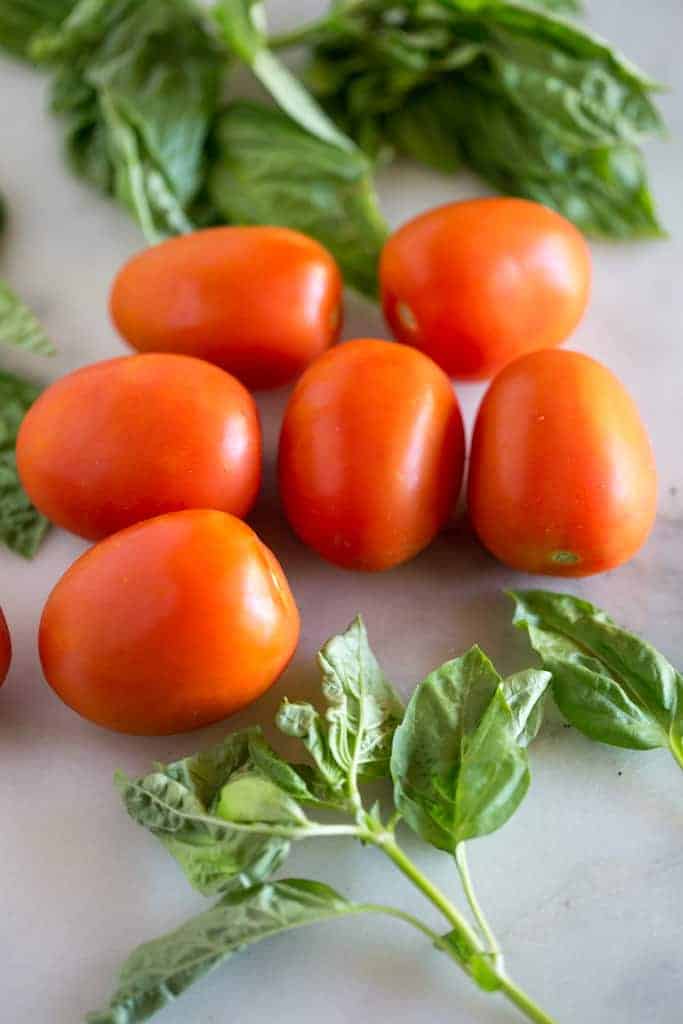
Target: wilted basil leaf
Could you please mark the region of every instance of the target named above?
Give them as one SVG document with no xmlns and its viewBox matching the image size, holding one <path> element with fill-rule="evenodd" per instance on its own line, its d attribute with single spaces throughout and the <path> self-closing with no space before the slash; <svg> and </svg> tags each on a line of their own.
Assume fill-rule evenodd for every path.
<svg viewBox="0 0 683 1024">
<path fill-rule="evenodd" d="M 292 795 L 280 787 L 257 766 L 267 759 L 272 767 L 278 756 L 268 748 L 257 728 L 233 734 L 214 748 L 157 770 L 138 780 L 119 777 L 118 782 L 126 808 L 133 819 L 156 835 L 180 864 L 192 885 L 206 894 L 225 890 L 237 884 L 244 885 L 267 878 L 288 855 L 290 838 L 303 838 L 310 823 Z M 252 757 L 252 748 L 258 751 L 256 758 Z"/>
<path fill-rule="evenodd" d="M 591 738 L 617 746 L 638 749 L 668 746 L 683 768 L 681 733 L 681 715 L 683 711 L 683 677 L 658 651 L 645 641 L 617 626 L 604 612 L 587 602 L 569 595 L 542 591 L 524 591 L 510 594 L 515 602 L 514 624 L 527 631 L 531 644 L 553 676 L 553 694 L 560 709 L 570 722 Z"/>
<path fill-rule="evenodd" d="M 461 657 L 447 663 L 419 683 L 394 738 L 391 768 L 394 781 L 396 806 L 412 829 L 433 846 L 452 852 L 460 842 L 492 832 L 504 824 L 518 806 L 528 788 L 529 774 L 526 746 L 538 724 L 535 711 L 548 685 L 550 674 L 531 670 L 502 681 L 484 652 L 475 646 Z M 488 694 L 494 693 L 482 714 L 472 713 L 483 691 Z"/>
<path fill-rule="evenodd" d="M 337 259 L 348 283 L 374 297 L 377 291 L 377 269 L 379 254 L 386 237 L 386 227 L 377 207 L 369 161 L 359 152 L 342 153 L 336 145 L 323 141 L 304 130 L 284 113 L 252 103 L 231 104 L 217 120 L 216 156 L 209 175 L 209 194 L 217 210 L 229 222 L 252 224 L 274 224 L 289 227 L 310 235 L 327 247 Z"/>
<path fill-rule="evenodd" d="M 326 885 L 309 881 L 293 879 L 266 885 L 259 885 L 226 895 L 211 909 L 191 919 L 170 934 L 142 945 L 130 956 L 121 969 L 119 985 L 106 1010 L 88 1015 L 89 1024 L 136 1024 L 147 1019 L 181 994 L 195 982 L 241 949 L 282 931 L 363 911 L 362 906 L 349 902 Z"/>
</svg>

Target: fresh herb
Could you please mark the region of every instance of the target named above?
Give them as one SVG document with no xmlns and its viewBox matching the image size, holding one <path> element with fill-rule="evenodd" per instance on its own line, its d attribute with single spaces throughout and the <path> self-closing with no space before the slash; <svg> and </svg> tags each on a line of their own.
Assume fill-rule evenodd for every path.
<svg viewBox="0 0 683 1024">
<path fill-rule="evenodd" d="M 287 735 L 298 737 L 311 762 L 289 764 L 269 746 L 257 728 L 235 733 L 213 749 L 152 772 L 140 780 L 118 779 L 130 816 L 154 833 L 177 859 L 191 882 L 204 893 L 221 893 L 219 903 L 170 934 L 137 949 L 121 969 L 119 985 L 107 1009 L 89 1016 L 90 1024 L 130 1024 L 147 1019 L 204 974 L 244 946 L 284 930 L 331 918 L 370 912 L 384 913 L 414 926 L 486 991 L 499 991 L 532 1022 L 553 1023 L 507 976 L 496 940 L 476 900 L 465 857 L 464 841 L 499 829 L 519 805 L 529 784 L 527 747 L 540 725 L 540 702 L 550 675 L 532 669 L 503 681 L 477 647 L 432 673 L 419 685 L 405 712 L 370 648 L 363 622 L 357 618 L 344 633 L 331 639 L 319 653 L 325 711 L 310 704 L 284 702 L 276 722 Z M 440 913 L 448 929 L 442 935 L 402 910 L 372 903 L 352 903 L 320 883 L 300 880 L 268 881 L 269 875 L 285 861 L 292 840 L 349 836 L 383 853 Z M 398 844 L 395 828 L 402 815 L 419 836 L 454 856 L 475 922 L 471 923 L 427 877 Z M 386 821 L 377 803 L 367 809 L 361 791 L 363 782 L 392 775 L 396 806 Z M 347 821 L 321 822 L 312 816 L 318 806 L 332 807 Z"/>
<path fill-rule="evenodd" d="M 590 738 L 616 746 L 634 749 L 668 748 L 679 765 L 683 769 L 683 676 L 649 643 L 619 627 L 604 612 L 587 602 L 570 595 L 543 591 L 524 591 L 511 594 L 515 602 L 514 624 L 527 631 L 531 644 L 552 676 L 552 690 L 556 703 L 569 722 Z"/>
<path fill-rule="evenodd" d="M 464 162 L 499 189 L 539 201 L 557 209 L 588 233 L 623 238 L 661 234 L 638 145 L 645 136 L 662 131 L 661 121 L 651 99 L 656 84 L 597 37 L 556 15 L 566 4 L 533 5 L 504 0 L 402 0 L 359 0 L 335 4 L 327 17 L 273 44 L 310 43 L 314 52 L 306 80 L 336 120 L 373 156 L 399 151 L 450 174 Z"/>
<path fill-rule="evenodd" d="M 192 230 L 192 207 L 202 188 L 205 172 L 207 136 L 217 109 L 225 57 L 219 55 L 197 9 L 189 0 L 80 0 L 59 28 L 38 33 L 31 46 L 32 57 L 53 67 L 52 108 L 66 120 L 66 150 L 75 171 L 129 207 L 152 243 L 169 234 Z"/>
<path fill-rule="evenodd" d="M 14 448 L 19 427 L 26 412 L 40 392 L 38 388 L 11 374 L 0 371 L 0 540 L 12 550 L 27 558 L 34 556 L 49 525 L 48 521 L 33 507 L 23 489 L 18 478 Z"/>
<path fill-rule="evenodd" d="M 0 46 L 16 56 L 28 59 L 32 38 L 39 32 L 50 26 L 57 27 L 69 13 L 77 0 L 0 0 Z"/>
<path fill-rule="evenodd" d="M 0 343 L 14 346 L 39 355 L 52 355 L 56 352 L 54 346 L 34 313 L 16 294 L 4 280 L 0 279 Z"/>
</svg>

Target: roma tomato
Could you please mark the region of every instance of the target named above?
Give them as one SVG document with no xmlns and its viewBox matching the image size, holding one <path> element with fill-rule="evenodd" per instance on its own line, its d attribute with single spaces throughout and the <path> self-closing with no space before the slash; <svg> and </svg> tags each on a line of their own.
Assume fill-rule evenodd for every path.
<svg viewBox="0 0 683 1024">
<path fill-rule="evenodd" d="M 183 356 L 150 354 L 114 359 L 83 368 L 57 381 L 40 396 L 24 418 L 17 441 L 17 464 L 22 483 L 35 505 L 53 522 L 84 537 L 96 540 L 134 523 L 167 512 L 190 508 L 213 508 L 244 517 L 250 510 L 259 489 L 261 470 L 261 435 L 257 409 L 251 396 L 237 380 L 217 368 L 199 360 Z"/>
<path fill-rule="evenodd" d="M 404 343 L 414 345 L 433 358 L 450 376 L 464 380 L 487 379 L 516 357 L 533 350 L 557 346 L 574 330 L 585 309 L 589 294 L 591 274 L 590 251 L 578 230 L 562 216 L 536 203 L 516 198 L 486 198 L 444 205 L 411 220 L 388 239 L 382 255 L 380 271 L 383 311 L 396 337 Z"/>
<path fill-rule="evenodd" d="M 348 569 L 384 570 L 411 558 L 427 545 L 446 522 L 461 487 L 464 457 L 464 435 L 459 407 L 448 379 L 433 362 L 412 348 L 380 340 L 366 339 L 346 343 L 324 355 L 305 372 L 294 390 L 285 413 L 279 448 L 279 488 L 289 522 L 302 540 L 329 561 Z"/>
<path fill-rule="evenodd" d="M 133 526 L 91 548 L 69 568 L 48 597 L 40 623 L 39 648 L 45 677 L 62 700 L 85 718 L 111 729 L 137 734 L 159 735 L 194 729 L 234 713 L 258 698 L 279 676 L 295 651 L 299 633 L 299 614 L 284 574 L 273 554 L 244 522 L 221 512 L 202 510 L 169 514 Z"/>
<path fill-rule="evenodd" d="M 0 686 L 4 683 L 9 670 L 11 659 L 11 642 L 9 630 L 1 608 L 0 611 Z"/>
<path fill-rule="evenodd" d="M 162 242 L 132 258 L 118 273 L 111 292 L 110 307 L 113 321 L 124 338 L 137 350 L 182 353 L 202 358 L 227 370 L 252 389 L 277 387 L 294 379 L 316 357 L 336 340 L 341 322 L 341 276 L 332 255 L 317 242 L 299 233 L 281 227 L 215 227 Z"/>
<path fill-rule="evenodd" d="M 613 568 L 631 558 L 643 544 L 653 525 L 656 509 L 657 478 L 652 448 L 636 407 L 616 377 L 602 365 L 576 351 L 547 350 L 522 357 L 504 369 L 489 386 L 476 419 L 470 458 L 468 501 L 472 523 L 483 544 L 500 560 L 520 571 L 570 577 L 585 576 Z"/>
</svg>

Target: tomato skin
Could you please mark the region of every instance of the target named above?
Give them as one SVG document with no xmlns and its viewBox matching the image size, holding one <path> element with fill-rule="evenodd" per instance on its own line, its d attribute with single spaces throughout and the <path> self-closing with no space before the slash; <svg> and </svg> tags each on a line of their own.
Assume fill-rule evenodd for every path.
<svg viewBox="0 0 683 1024">
<path fill-rule="evenodd" d="M 11 661 L 12 652 L 10 635 L 6 620 L 0 607 L 0 687 L 4 682 L 8 673 Z"/>
<path fill-rule="evenodd" d="M 237 380 L 215 367 L 191 357 L 162 354 L 149 354 L 113 359 L 80 369 L 53 384 L 38 398 L 22 422 L 17 443 L 17 465 L 23 485 L 36 506 L 53 522 L 88 539 L 98 539 L 155 515 L 187 508 L 214 508 L 243 517 L 248 513 L 258 493 L 261 475 L 261 431 L 254 399 Z"/>
<path fill-rule="evenodd" d="M 113 730 L 137 734 L 162 735 L 197 728 L 230 715 L 252 702 L 274 683 L 294 653 L 299 637 L 299 615 L 286 579 L 275 557 L 244 522 L 223 512 L 196 510 L 170 514 L 138 524 L 95 545 L 67 570 L 48 597 L 39 628 L 39 647 L 45 678 L 63 701 L 87 719 Z"/>
<path fill-rule="evenodd" d="M 290 524 L 302 540 L 329 561 L 345 568 L 375 571 L 387 569 L 411 558 L 426 546 L 446 523 L 461 487 L 464 458 L 464 435 L 460 409 L 448 379 L 431 360 L 409 347 L 374 339 L 362 339 L 343 344 L 323 356 L 305 372 L 292 394 L 283 421 L 279 452 L 279 489 Z"/>
<path fill-rule="evenodd" d="M 657 476 L 652 448 L 635 404 L 615 376 L 605 367 L 584 355 L 572 351 L 546 350 L 524 356 L 505 368 L 490 385 L 476 418 L 470 457 L 468 500 L 471 521 L 484 546 L 501 561 L 521 571 L 568 577 L 581 577 L 612 569 L 630 559 L 644 543 L 655 521 L 657 494 Z"/>
<path fill-rule="evenodd" d="M 274 388 L 294 380 L 308 364 L 336 340 L 341 326 L 342 278 L 332 255 L 314 239 L 282 227 L 216 227 L 167 240 L 138 254 L 125 264 L 114 280 L 110 298 L 111 317 L 122 336 L 138 351 L 161 351 L 192 355 L 213 363 L 230 372 L 251 389 Z"/>
<path fill-rule="evenodd" d="M 590 291 L 591 263 L 589 250 L 580 232 L 562 216 L 540 204 L 516 198 L 496 197 L 453 203 L 433 209 L 408 222 L 390 237 L 381 256 L 380 275 L 384 314 L 394 334 L 401 342 L 416 346 L 434 359 L 450 376 L 464 381 L 490 378 L 507 363 L 528 351 L 557 346 L 575 329 L 586 307 Z"/>
</svg>

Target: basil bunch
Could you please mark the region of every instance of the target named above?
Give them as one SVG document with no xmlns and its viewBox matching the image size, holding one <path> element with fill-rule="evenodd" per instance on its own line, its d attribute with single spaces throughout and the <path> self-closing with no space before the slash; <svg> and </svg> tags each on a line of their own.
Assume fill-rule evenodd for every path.
<svg viewBox="0 0 683 1024">
<path fill-rule="evenodd" d="M 499 190 L 539 201 L 558 210 L 589 234 L 620 238 L 661 235 L 638 143 L 646 136 L 662 132 L 662 124 L 651 97 L 657 85 L 600 39 L 546 8 L 566 9 L 566 4 L 535 4 L 504 0 L 342 0 L 318 23 L 282 38 L 278 45 L 310 43 L 313 54 L 306 81 L 331 114 L 373 157 L 399 152 L 450 174 L 464 163 Z"/>
<path fill-rule="evenodd" d="M 117 778 L 130 817 L 156 835 L 178 862 L 191 884 L 204 894 L 220 896 L 213 907 L 166 936 L 139 947 L 125 963 L 109 1007 L 89 1016 L 90 1024 L 134 1024 L 147 1019 L 231 954 L 272 934 L 325 919 L 371 912 L 387 914 L 416 928 L 469 975 L 485 991 L 499 991 L 531 1021 L 552 1024 L 551 1019 L 506 976 L 500 949 L 475 896 L 465 857 L 465 842 L 498 829 L 515 812 L 529 785 L 528 745 L 540 725 L 540 703 L 550 677 L 548 672 L 530 669 L 503 681 L 478 647 L 443 665 L 418 685 L 406 711 L 371 651 L 362 621 L 357 618 L 344 633 L 331 639 L 319 653 L 323 710 L 309 703 L 283 703 L 276 720 L 283 733 L 298 738 L 309 759 L 306 763 L 284 761 L 267 743 L 258 728 L 237 732 L 213 749 L 156 769 L 142 779 Z M 273 882 L 268 878 L 286 859 L 292 842 L 326 837 L 352 837 L 381 852 L 439 910 L 447 929 L 442 935 L 401 909 L 370 903 L 354 903 L 318 882 L 289 879 Z M 472 924 L 430 880 L 397 843 L 396 828 L 401 816 L 421 838 L 454 857 L 473 916 Z M 367 808 L 361 790 L 366 781 L 392 776 L 396 808 L 386 820 L 377 803 Z M 318 808 L 333 809 L 338 820 L 322 822 L 314 816 Z"/>
</svg>

